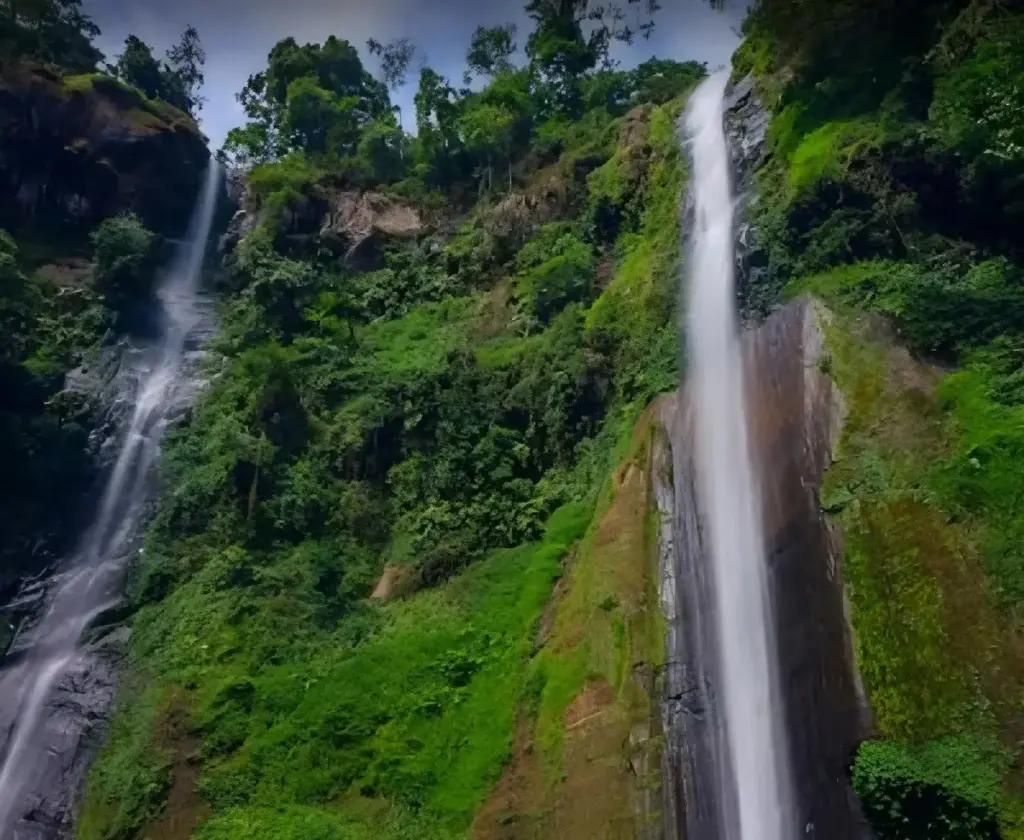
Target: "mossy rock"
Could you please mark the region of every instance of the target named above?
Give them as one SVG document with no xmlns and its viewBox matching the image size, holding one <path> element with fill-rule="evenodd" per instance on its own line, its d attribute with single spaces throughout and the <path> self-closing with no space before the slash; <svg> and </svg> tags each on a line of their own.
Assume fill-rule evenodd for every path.
<svg viewBox="0 0 1024 840">
<path fill-rule="evenodd" d="M 192 117 L 162 101 L 148 99 L 141 91 L 103 73 L 91 73 L 61 77 L 44 65 L 11 63 L 0 69 L 0 208 L 0 225 L 15 230 L 23 229 L 28 219 L 39 229 L 91 229 L 103 219 L 121 212 L 134 212 L 152 229 L 176 234 L 185 229 L 210 155 L 204 138 Z"/>
</svg>

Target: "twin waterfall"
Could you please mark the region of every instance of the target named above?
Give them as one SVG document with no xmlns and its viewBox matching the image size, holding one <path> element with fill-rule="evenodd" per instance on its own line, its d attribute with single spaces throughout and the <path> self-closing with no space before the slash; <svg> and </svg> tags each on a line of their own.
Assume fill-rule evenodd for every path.
<svg viewBox="0 0 1024 840">
<path fill-rule="evenodd" d="M 726 74 L 717 72 L 693 93 L 684 121 L 692 165 L 692 231 L 687 284 L 688 379 L 679 396 L 659 401 L 664 438 L 655 443 L 653 472 L 661 521 L 662 598 L 669 627 L 664 713 L 664 840 L 859 840 L 864 837 L 844 767 L 861 736 L 858 698 L 843 610 L 841 573 L 828 524 L 820 515 L 816 488 L 828 463 L 838 425 L 830 382 L 814 362 L 822 343 L 811 303 L 789 306 L 754 333 L 740 335 L 736 310 L 734 202 L 730 154 L 723 123 Z M 0 675 L 0 840 L 49 840 L 65 834 L 80 771 L 70 769 L 66 711 L 87 696 L 98 691 L 90 676 L 90 628 L 120 601 L 124 569 L 137 548 L 148 499 L 147 479 L 183 383 L 183 360 L 197 321 L 198 285 L 218 193 L 219 173 L 212 163 L 187 236 L 159 291 L 164 317 L 162 339 L 143 353 L 117 458 L 78 551 L 43 587 L 42 608 L 20 629 Z M 112 698 L 112 678 L 101 686 Z"/>
<path fill-rule="evenodd" d="M 68 815 L 64 777 L 68 769 L 67 739 L 58 710 L 70 695 L 84 693 L 73 686 L 76 680 L 88 681 L 82 660 L 90 654 L 79 644 L 84 632 L 102 615 L 120 602 L 125 566 L 136 548 L 147 499 L 147 481 L 180 387 L 186 343 L 200 319 L 198 288 L 220 187 L 220 170 L 212 160 L 186 236 L 158 289 L 163 316 L 161 340 L 142 352 L 133 392 L 126 396 L 133 404 L 116 459 L 109 472 L 91 524 L 75 553 L 49 582 L 38 617 L 20 630 L 11 650 L 19 654 L 0 677 L 0 839 L 56 836 Z"/>
<path fill-rule="evenodd" d="M 692 96 L 685 119 L 692 163 L 693 227 L 689 267 L 687 315 L 689 396 L 692 411 L 698 507 L 704 524 L 705 555 L 710 566 L 713 618 L 704 632 L 710 641 L 702 655 L 717 692 L 721 724 L 712 747 L 717 777 L 717 833 L 721 840 L 792 840 L 797 837 L 783 707 L 779 692 L 774 624 L 766 562 L 759 480 L 752 462 L 744 367 L 736 310 L 733 205 L 730 153 L 725 139 L 723 104 L 728 75 L 720 71 L 704 82 Z"/>
</svg>

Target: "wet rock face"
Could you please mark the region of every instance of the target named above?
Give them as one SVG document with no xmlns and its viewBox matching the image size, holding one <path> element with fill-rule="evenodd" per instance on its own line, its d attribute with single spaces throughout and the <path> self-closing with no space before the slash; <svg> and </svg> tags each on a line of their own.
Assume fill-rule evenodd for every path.
<svg viewBox="0 0 1024 840">
<path fill-rule="evenodd" d="M 782 309 L 746 338 L 746 359 L 752 444 L 761 478 L 766 547 L 775 613 L 781 693 L 786 712 L 792 770 L 803 827 L 807 838 L 860 838 L 870 836 L 845 774 L 860 742 L 869 734 L 869 713 L 859 689 L 844 597 L 841 535 L 820 509 L 820 486 L 839 438 L 843 417 L 842 398 L 820 366 L 825 351 L 821 324 L 828 312 L 805 298 Z"/>
<path fill-rule="evenodd" d="M 74 809 L 91 760 L 100 746 L 113 709 L 118 671 L 131 634 L 121 623 L 126 606 L 122 603 L 100 614 L 85 635 L 68 668 L 46 701 L 41 727 L 35 737 L 46 745 L 45 760 L 33 766 L 34 777 L 26 780 L 26 789 L 33 791 L 18 802 L 19 818 L 7 835 L 0 825 L 0 840 L 51 840 L 74 837 Z M 115 462 L 140 383 L 148 374 L 146 347 L 125 339 L 103 347 L 97 355 L 68 374 L 62 398 L 75 403 L 90 425 L 89 447 L 102 477 Z M 9 597 L 0 596 L 0 679 L 14 674 L 32 655 L 33 631 L 66 577 L 73 572 L 54 559 L 34 576 L 8 582 Z M 166 414 L 168 424 L 180 423 L 207 384 L 211 361 L 205 348 L 216 329 L 213 299 L 197 301 L 198 322 L 185 345 L 181 376 Z M 153 505 L 152 480 L 146 510 L 118 558 L 129 562 L 139 552 Z M 20 704 L 16 700 L 0 698 L 0 755 Z M 110 583 L 120 592 L 120 578 Z"/>
<path fill-rule="evenodd" d="M 771 274 L 767 252 L 761 247 L 753 219 L 758 198 L 755 187 L 755 174 L 760 165 L 764 162 L 770 115 L 758 96 L 751 75 L 727 89 L 725 107 L 725 128 L 734 168 L 735 193 L 741 197 L 735 221 L 736 231 L 737 286 L 742 319 L 749 323 L 759 322 L 770 312 L 778 292 L 778 286 Z"/>
<path fill-rule="evenodd" d="M 113 709 L 117 671 L 126 649 L 129 636 L 125 628 L 110 627 L 94 631 L 94 641 L 80 652 L 47 701 L 44 726 L 38 736 L 49 745 L 45 762 L 37 768 L 35 777 L 28 781 L 33 792 L 22 805 L 22 816 L 5 840 L 54 840 L 74 837 L 73 798 L 82 788 L 91 759 L 99 748 Z M 0 723 L 7 724 L 4 714 L 0 713 Z"/>
<path fill-rule="evenodd" d="M 775 607 L 781 698 L 785 705 L 792 771 L 802 836 L 815 840 L 862 840 L 870 835 L 847 779 L 847 769 L 861 740 L 869 734 L 870 718 L 857 681 L 843 594 L 841 539 L 819 508 L 819 487 L 839 436 L 843 413 L 841 401 L 828 376 L 818 368 L 824 342 L 819 321 L 828 315 L 807 299 L 790 304 L 745 337 L 745 360 L 753 455 L 761 477 L 761 494 L 772 600 Z M 716 840 L 720 837 L 713 777 L 723 727 L 718 715 L 714 664 L 709 662 L 708 628 L 712 623 L 713 584 L 695 492 L 694 437 L 686 389 L 662 400 L 659 409 L 663 431 L 654 452 L 656 492 L 661 519 L 662 599 L 669 620 L 668 687 L 665 696 L 666 744 L 664 769 L 667 839 Z"/>
<path fill-rule="evenodd" d="M 107 77 L 78 77 L 70 83 L 43 67 L 13 64 L 0 71 L 0 227 L 16 229 L 26 224 L 91 228 L 110 215 L 128 211 L 136 212 L 148 228 L 174 234 L 184 231 L 210 154 L 194 120 L 176 109 L 141 98 L 139 94 Z"/>
</svg>

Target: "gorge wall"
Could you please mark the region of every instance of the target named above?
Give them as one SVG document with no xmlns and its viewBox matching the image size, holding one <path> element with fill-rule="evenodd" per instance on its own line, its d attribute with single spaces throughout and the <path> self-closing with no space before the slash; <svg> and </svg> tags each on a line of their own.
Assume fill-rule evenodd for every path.
<svg viewBox="0 0 1024 840">
<path fill-rule="evenodd" d="M 842 425 L 842 400 L 820 363 L 825 354 L 821 321 L 829 315 L 807 298 L 786 306 L 744 337 L 755 458 L 760 466 L 771 585 L 776 613 L 781 676 L 800 819 L 809 837 L 863 838 L 870 836 L 850 787 L 848 769 L 859 744 L 870 732 L 869 713 L 857 682 L 843 586 L 841 536 L 821 511 L 820 488 Z M 713 781 L 706 776 L 711 754 L 721 733 L 716 705 L 717 690 L 700 663 L 699 643 L 704 623 L 713 618 L 705 605 L 709 586 L 704 529 L 696 500 L 692 410 L 685 390 L 659 399 L 657 411 L 662 432 L 656 436 L 652 467 L 662 525 L 662 593 L 669 622 L 669 647 L 665 699 L 665 726 L 668 739 L 664 767 L 667 836 L 700 838 L 720 836 Z"/>
</svg>

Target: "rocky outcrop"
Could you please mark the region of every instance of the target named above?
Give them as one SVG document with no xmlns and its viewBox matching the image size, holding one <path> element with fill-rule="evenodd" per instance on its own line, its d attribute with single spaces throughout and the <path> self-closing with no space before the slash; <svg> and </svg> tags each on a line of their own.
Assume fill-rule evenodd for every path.
<svg viewBox="0 0 1024 840">
<path fill-rule="evenodd" d="M 27 224 L 47 228 L 73 226 L 89 229 L 108 216 L 125 211 L 135 212 L 149 228 L 174 234 L 184 230 L 209 157 L 205 139 L 190 116 L 100 73 L 65 78 L 44 67 L 13 64 L 0 68 L 0 227 L 18 229 Z"/>
<path fill-rule="evenodd" d="M 870 716 L 857 680 L 844 600 L 841 537 L 820 509 L 820 485 L 836 446 L 843 419 L 843 403 L 821 363 L 824 342 L 821 323 L 829 314 L 807 298 L 787 306 L 745 337 L 745 360 L 753 454 L 760 473 L 765 537 L 780 659 L 780 685 L 785 708 L 801 836 L 832 840 L 861 840 L 869 835 L 846 774 L 859 742 L 870 734 Z M 663 769 L 667 839 L 710 840 L 719 836 L 716 787 L 708 775 L 716 765 L 716 743 L 722 734 L 718 716 L 714 670 L 705 661 L 713 597 L 701 515 L 695 495 L 694 435 L 687 388 L 660 400 L 658 412 L 663 433 L 655 438 L 653 475 L 661 520 L 662 600 L 669 622 L 669 648 L 663 711 L 666 739 Z"/>
<path fill-rule="evenodd" d="M 331 196 L 328 211 L 320 231 L 321 242 L 343 253 L 346 267 L 355 271 L 372 269 L 378 265 L 385 245 L 415 240 L 425 232 L 425 226 L 417 210 L 411 206 L 391 197 L 373 192 L 344 191 Z"/>
<path fill-rule="evenodd" d="M 754 220 L 758 198 L 755 186 L 755 173 L 765 159 L 767 138 L 770 115 L 758 96 L 752 76 L 748 76 L 727 89 L 725 108 L 725 127 L 734 167 L 735 193 L 741 197 L 735 221 L 736 229 L 737 288 L 740 301 L 741 316 L 749 323 L 763 319 L 771 309 L 778 291 L 771 275 L 768 256 L 760 242 Z"/>
</svg>

